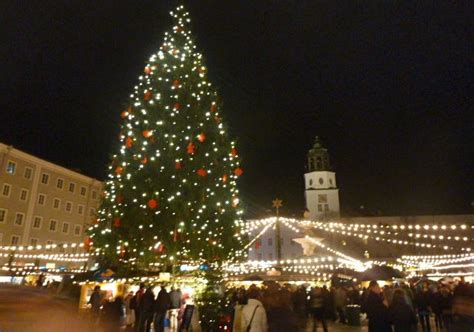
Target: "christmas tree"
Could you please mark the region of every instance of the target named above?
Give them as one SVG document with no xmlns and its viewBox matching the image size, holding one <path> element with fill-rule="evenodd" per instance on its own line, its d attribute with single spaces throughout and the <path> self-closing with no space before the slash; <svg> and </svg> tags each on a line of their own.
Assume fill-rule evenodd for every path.
<svg viewBox="0 0 474 332">
<path fill-rule="evenodd" d="M 91 229 L 89 241 L 94 248 L 100 248 L 110 264 L 144 269 L 152 262 L 160 261 L 167 265 L 177 261 L 197 260 L 210 262 L 223 260 L 238 252 L 241 238 L 239 229 L 241 225 L 237 181 L 242 172 L 235 143 L 230 140 L 222 115 L 222 105 L 215 90 L 211 86 L 203 57 L 197 51 L 189 28 L 190 22 L 189 15 L 181 5 L 171 15 L 174 23 L 171 31 L 165 34 L 163 43 L 158 52 L 150 57 L 131 96 L 128 108 L 121 113 L 120 145 L 111 162 L 102 205 L 97 220 Z"/>
</svg>

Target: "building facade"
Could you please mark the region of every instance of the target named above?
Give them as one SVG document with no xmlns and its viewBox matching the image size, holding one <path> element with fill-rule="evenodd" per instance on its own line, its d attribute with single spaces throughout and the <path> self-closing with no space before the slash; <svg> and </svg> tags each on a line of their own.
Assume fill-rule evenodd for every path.
<svg viewBox="0 0 474 332">
<path fill-rule="evenodd" d="M 102 182 L 36 157 L 6 145 L 0 143 L 0 245 L 5 246 L 16 245 L 29 246 L 70 243 L 82 243 L 85 236 L 85 231 L 95 217 L 100 201 L 103 186 Z"/>
</svg>

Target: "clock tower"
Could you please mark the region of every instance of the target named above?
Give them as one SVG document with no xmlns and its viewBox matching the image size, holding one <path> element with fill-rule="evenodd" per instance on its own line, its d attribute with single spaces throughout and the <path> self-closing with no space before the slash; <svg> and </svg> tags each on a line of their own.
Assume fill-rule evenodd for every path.
<svg viewBox="0 0 474 332">
<path fill-rule="evenodd" d="M 316 137 L 313 148 L 309 150 L 307 157 L 308 158 L 307 171 L 304 176 L 305 180 L 305 192 L 306 206 L 308 210 L 308 218 L 312 220 L 328 220 L 338 218 L 340 213 L 338 189 L 336 183 L 335 173 L 331 170 L 329 154 L 326 148 L 324 148 L 320 139 Z"/>
</svg>

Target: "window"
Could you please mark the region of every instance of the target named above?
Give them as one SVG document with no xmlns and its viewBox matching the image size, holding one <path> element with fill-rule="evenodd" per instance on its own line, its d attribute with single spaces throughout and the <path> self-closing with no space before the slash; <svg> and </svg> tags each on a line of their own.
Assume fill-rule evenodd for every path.
<svg viewBox="0 0 474 332">
<path fill-rule="evenodd" d="M 82 226 L 80 225 L 75 225 L 74 231 L 74 235 L 76 236 L 80 236 L 82 231 Z"/>
<path fill-rule="evenodd" d="M 35 216 L 33 222 L 33 228 L 35 229 L 39 229 L 41 228 L 42 220 L 43 218 L 39 216 Z"/>
<path fill-rule="evenodd" d="M 97 191 L 92 191 L 92 199 L 97 199 Z"/>
<path fill-rule="evenodd" d="M 255 249 L 259 249 L 260 248 L 262 243 L 261 239 L 257 239 L 255 242 Z"/>
<path fill-rule="evenodd" d="M 16 171 L 16 166 L 17 166 L 15 162 L 9 160 L 7 164 L 7 168 L 6 169 L 7 173 L 8 173 L 12 175 L 14 175 Z"/>
<path fill-rule="evenodd" d="M 274 254 L 270 253 L 269 252 L 268 257 L 269 260 L 273 260 L 273 255 Z"/>
<path fill-rule="evenodd" d="M 257 260 L 262 260 L 262 255 L 260 252 L 257 256 Z"/>
<path fill-rule="evenodd" d="M 322 204 L 318 204 L 318 212 L 322 212 L 323 211 L 322 206 Z"/>
<path fill-rule="evenodd" d="M 24 217 L 25 216 L 24 213 L 17 212 L 15 217 L 14 224 L 14 225 L 18 226 L 22 226 L 23 225 Z"/>
<path fill-rule="evenodd" d="M 268 246 L 272 246 L 273 244 L 273 238 L 268 238 Z"/>
<path fill-rule="evenodd" d="M 319 178 L 319 183 L 321 186 L 324 182 L 324 179 L 323 178 Z"/>
<path fill-rule="evenodd" d="M 9 197 L 11 193 L 11 186 L 12 185 L 4 183 L 6 184 L 3 185 L 2 194 L 5 197 Z"/>
<path fill-rule="evenodd" d="M 64 180 L 60 178 L 57 179 L 56 187 L 59 189 L 63 189 L 64 185 Z"/>
<path fill-rule="evenodd" d="M 38 204 L 44 206 L 45 204 L 46 199 L 46 195 L 44 194 L 39 194 L 38 197 Z"/>
<path fill-rule="evenodd" d="M 38 244 L 38 239 L 36 238 L 30 238 L 30 245 L 36 247 Z"/>
<path fill-rule="evenodd" d="M 328 204 L 324 204 L 324 210 L 325 212 L 329 211 L 329 207 Z"/>
<path fill-rule="evenodd" d="M 66 202 L 65 209 L 67 212 L 71 212 L 72 210 L 72 202 L 68 202 L 70 201 Z"/>
<path fill-rule="evenodd" d="M 310 179 L 309 182 L 309 186 L 312 186 L 313 184 L 313 179 Z"/>
<path fill-rule="evenodd" d="M 64 222 L 63 225 L 62 232 L 67 234 L 68 232 L 69 234 L 69 223 Z"/>
<path fill-rule="evenodd" d="M 86 196 L 87 191 L 86 188 L 87 187 L 81 186 L 80 193 L 81 196 Z"/>
<path fill-rule="evenodd" d="M 78 205 L 78 214 L 83 215 L 84 213 L 84 206 L 82 205 Z"/>
<path fill-rule="evenodd" d="M 93 208 L 91 208 L 90 211 L 90 216 L 95 216 L 96 212 L 97 211 Z"/>
<path fill-rule="evenodd" d="M 6 221 L 7 214 L 7 210 L 5 209 L 0 209 L 0 222 L 3 223 Z"/>
<path fill-rule="evenodd" d="M 60 207 L 60 199 L 58 198 L 54 198 L 53 203 L 53 208 L 55 209 L 59 209 Z"/>
<path fill-rule="evenodd" d="M 57 228 L 57 220 L 51 219 L 50 221 L 49 230 L 53 232 L 55 232 Z"/>
<path fill-rule="evenodd" d="M 47 185 L 49 181 L 49 174 L 43 173 L 41 179 L 41 183 Z"/>
<path fill-rule="evenodd" d="M 25 179 L 30 180 L 32 178 L 33 170 L 33 169 L 29 167 L 25 167 L 24 176 Z"/>
<path fill-rule="evenodd" d="M 69 192 L 74 193 L 75 191 L 75 183 L 70 183 L 69 186 Z"/>
<path fill-rule="evenodd" d="M 327 203 L 327 195 L 325 194 L 318 194 L 318 203 Z"/>
<path fill-rule="evenodd" d="M 16 235 L 12 235 L 11 240 L 11 244 L 12 246 L 16 246 L 20 244 L 20 236 Z"/>
<path fill-rule="evenodd" d="M 28 196 L 28 190 L 26 189 L 22 189 L 20 193 L 20 200 L 22 201 L 26 201 Z"/>
</svg>

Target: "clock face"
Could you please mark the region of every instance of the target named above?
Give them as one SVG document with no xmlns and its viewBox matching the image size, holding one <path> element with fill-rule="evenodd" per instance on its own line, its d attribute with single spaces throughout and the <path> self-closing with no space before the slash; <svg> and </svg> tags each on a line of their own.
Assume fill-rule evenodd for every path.
<svg viewBox="0 0 474 332">
<path fill-rule="evenodd" d="M 323 178 L 319 178 L 319 184 L 321 184 L 321 186 L 324 182 Z"/>
</svg>

